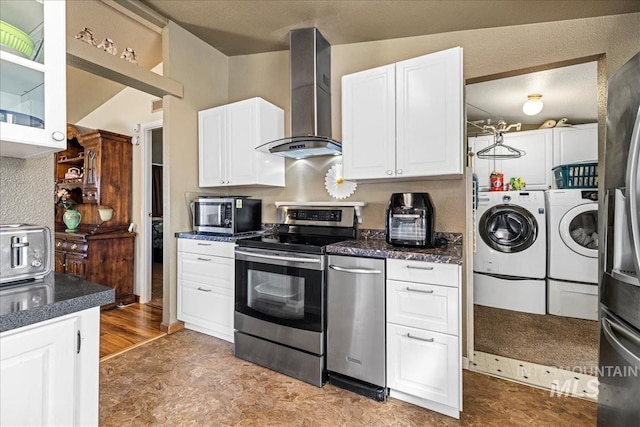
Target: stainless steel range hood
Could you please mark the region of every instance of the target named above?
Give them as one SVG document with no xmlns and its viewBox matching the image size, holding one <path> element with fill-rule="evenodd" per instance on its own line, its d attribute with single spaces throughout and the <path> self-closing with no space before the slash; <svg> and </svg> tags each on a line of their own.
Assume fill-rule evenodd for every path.
<svg viewBox="0 0 640 427">
<path fill-rule="evenodd" d="M 341 143 L 331 138 L 331 80 L 330 45 L 316 28 L 293 29 L 290 33 L 290 66 L 291 88 L 291 137 L 284 138 L 261 145 L 257 149 L 279 155 L 298 159 L 316 156 L 338 155 L 342 153 Z"/>
</svg>

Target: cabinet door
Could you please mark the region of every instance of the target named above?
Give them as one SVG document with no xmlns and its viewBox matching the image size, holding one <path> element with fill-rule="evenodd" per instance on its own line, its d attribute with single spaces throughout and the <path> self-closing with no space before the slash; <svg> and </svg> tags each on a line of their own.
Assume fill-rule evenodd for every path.
<svg viewBox="0 0 640 427">
<path fill-rule="evenodd" d="M 226 170 L 227 156 L 225 144 L 227 131 L 226 126 L 226 107 L 222 106 L 198 112 L 199 127 L 198 125 L 199 137 L 199 185 L 202 187 L 224 185 L 226 180 Z"/>
<path fill-rule="evenodd" d="M 463 86 L 462 63 L 462 48 L 458 47 L 396 63 L 396 175 L 409 177 L 460 174 L 462 170 L 463 122 L 464 124 L 462 90 Z"/>
<path fill-rule="evenodd" d="M 19 2 L 2 2 L 2 20 L 29 34 L 36 44 L 30 57 L 5 51 L 0 53 L 0 80 L 2 84 L 0 91 L 0 109 L 7 111 L 6 118 L 0 121 L 0 156 L 28 158 L 66 149 L 66 83 L 65 2 L 28 0 Z"/>
<path fill-rule="evenodd" d="M 70 274 L 76 275 L 80 277 L 85 278 L 85 267 L 86 261 L 84 256 L 76 254 L 67 253 L 65 259 L 65 268 L 64 272 Z"/>
<path fill-rule="evenodd" d="M 255 183 L 255 164 L 254 160 L 255 154 L 255 142 L 257 138 L 258 123 L 256 99 L 255 98 L 227 105 L 227 131 L 228 131 L 226 144 L 228 165 L 227 170 L 226 185 L 247 185 Z"/>
<path fill-rule="evenodd" d="M 55 251 L 54 254 L 54 271 L 56 272 L 65 273 L 65 256 L 64 252 L 59 251 Z"/>
<path fill-rule="evenodd" d="M 204 329 L 208 333 L 233 343 L 234 290 L 195 282 L 179 278 L 178 285 L 177 306 L 178 310 L 177 315 L 178 319 L 187 323 L 189 328 L 199 330 Z"/>
<path fill-rule="evenodd" d="M 517 149 L 523 150 L 527 153 L 520 158 L 503 160 L 501 171 L 504 175 L 505 184 L 508 183 L 511 177 L 522 177 L 526 185 L 526 190 L 545 190 L 550 188 L 553 182 L 552 169 L 552 129 L 543 129 L 523 132 L 508 133 L 504 135 L 504 144 L 505 144 Z"/>
<path fill-rule="evenodd" d="M 342 121 L 343 169 L 344 179 L 360 179 L 393 177 L 395 173 L 395 64 L 376 68 L 342 77 Z"/>
<path fill-rule="evenodd" d="M 29 425 L 51 426 L 55 425 L 66 426 L 75 425 L 76 371 L 76 345 L 78 326 L 76 318 L 68 318 L 48 325 L 36 327 L 23 331 L 5 334 L 0 339 L 0 397 L 0 425 L 6 426 Z"/>
<path fill-rule="evenodd" d="M 460 383 L 460 361 L 458 355 L 458 337 L 387 323 L 387 386 L 392 389 L 391 396 L 395 390 L 453 407 L 459 409 Z"/>
<path fill-rule="evenodd" d="M 569 127 L 561 127 L 553 129 L 553 156 L 552 167 L 560 165 L 586 161 L 598 161 L 598 140 L 597 123 L 591 124 L 580 125 Z"/>
<path fill-rule="evenodd" d="M 490 175 L 492 171 L 502 171 L 502 160 L 496 159 L 481 159 L 474 155 L 472 158 L 472 167 L 473 171 L 478 177 L 479 190 L 487 191 L 490 190 Z M 471 150 L 475 153 L 495 143 L 495 137 L 492 135 L 484 135 L 480 136 L 467 138 Z"/>
</svg>

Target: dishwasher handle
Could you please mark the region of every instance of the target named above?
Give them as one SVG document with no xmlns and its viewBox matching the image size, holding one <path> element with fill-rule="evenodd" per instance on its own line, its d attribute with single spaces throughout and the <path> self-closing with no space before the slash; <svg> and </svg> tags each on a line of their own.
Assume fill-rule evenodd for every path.
<svg viewBox="0 0 640 427">
<path fill-rule="evenodd" d="M 355 268 L 348 268 L 342 267 L 335 265 L 329 265 L 329 268 L 338 271 L 347 273 L 360 274 L 382 274 L 382 271 L 377 269 Z"/>
</svg>

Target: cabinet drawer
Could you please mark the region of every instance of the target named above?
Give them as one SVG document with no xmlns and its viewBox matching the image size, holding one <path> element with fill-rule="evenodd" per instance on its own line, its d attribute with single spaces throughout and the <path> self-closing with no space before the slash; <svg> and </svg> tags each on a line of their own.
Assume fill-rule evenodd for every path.
<svg viewBox="0 0 640 427">
<path fill-rule="evenodd" d="M 391 390 L 391 397 L 394 390 L 457 408 L 460 403 L 460 363 L 458 337 L 406 327 L 387 323 L 387 385 Z"/>
<path fill-rule="evenodd" d="M 183 252 L 197 253 L 198 254 L 216 256 L 230 258 L 234 258 L 234 250 L 236 246 L 234 242 L 224 242 L 188 239 L 178 239 L 178 251 Z"/>
<path fill-rule="evenodd" d="M 56 238 L 55 241 L 55 249 L 61 251 L 72 252 L 77 253 L 81 253 L 83 254 L 87 252 L 87 242 L 83 240 L 70 239 Z"/>
<path fill-rule="evenodd" d="M 458 288 L 387 280 L 387 322 L 455 335 L 458 336 Z"/>
<path fill-rule="evenodd" d="M 459 275 L 460 268 L 458 265 L 450 264 L 432 263 L 420 261 L 387 259 L 387 278 L 394 280 L 431 284 L 455 287 L 459 287 Z"/>
<path fill-rule="evenodd" d="M 184 279 L 195 282 L 229 289 L 233 289 L 235 274 L 234 267 L 234 259 L 206 255 L 178 252 L 178 279 Z"/>
<path fill-rule="evenodd" d="M 177 304 L 178 310 L 177 317 L 180 320 L 211 331 L 214 335 L 232 342 L 233 331 L 234 293 L 232 289 L 228 289 L 178 279 L 178 286 Z"/>
</svg>

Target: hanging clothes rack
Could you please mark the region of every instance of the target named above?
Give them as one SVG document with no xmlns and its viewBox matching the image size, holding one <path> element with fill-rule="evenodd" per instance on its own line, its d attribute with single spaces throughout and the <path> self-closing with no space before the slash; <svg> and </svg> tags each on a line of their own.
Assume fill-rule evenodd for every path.
<svg viewBox="0 0 640 427">
<path fill-rule="evenodd" d="M 521 127 L 521 123 L 507 125 L 503 120 L 499 121 L 497 126 L 489 125 L 484 125 L 483 130 L 492 133 L 494 136 L 494 143 L 480 150 L 476 154 L 476 156 L 481 159 L 490 159 L 499 160 L 519 158 L 527 154 L 525 151 L 507 145 L 503 143 L 505 133 L 515 127 L 518 132 Z"/>
</svg>

